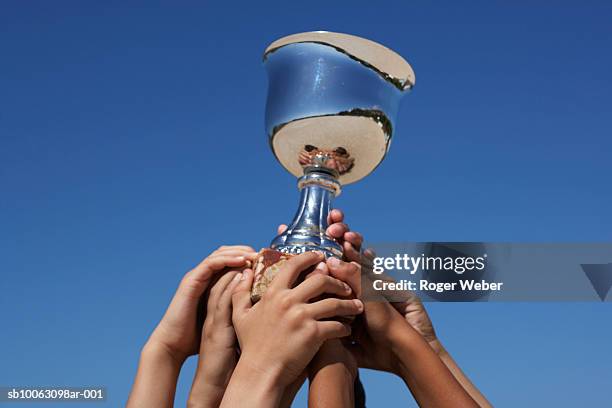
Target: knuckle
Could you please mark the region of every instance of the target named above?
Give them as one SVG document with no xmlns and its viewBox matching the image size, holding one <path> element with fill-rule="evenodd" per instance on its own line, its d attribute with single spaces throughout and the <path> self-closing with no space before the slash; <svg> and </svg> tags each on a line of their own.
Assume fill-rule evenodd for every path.
<svg viewBox="0 0 612 408">
<path fill-rule="evenodd" d="M 213 340 L 214 334 L 214 322 L 210 322 L 209 324 L 205 326 L 203 333 L 204 341 L 209 343 Z"/>
<path fill-rule="evenodd" d="M 190 276 L 186 275 L 182 280 L 179 286 L 185 290 L 190 291 L 195 291 L 199 290 L 200 286 L 198 282 Z"/>
<path fill-rule="evenodd" d="M 214 285 L 210 291 L 209 298 L 212 299 L 217 299 L 220 291 L 218 285 Z"/>
<path fill-rule="evenodd" d="M 334 299 L 332 305 L 331 303 L 331 308 L 333 312 L 335 315 L 339 315 L 343 312 L 344 308 L 343 302 L 339 300 L 335 299 Z"/>
<path fill-rule="evenodd" d="M 303 325 L 304 329 L 305 336 L 310 339 L 312 339 L 319 338 L 321 335 L 320 330 L 318 326 L 315 321 L 311 321 L 307 322 Z"/>
<path fill-rule="evenodd" d="M 320 256 L 319 253 L 318 253 L 314 251 L 309 251 L 300 255 L 299 257 L 303 257 L 301 258 L 309 261 L 312 259 L 317 258 Z M 299 258 L 297 257 L 293 258 L 295 259 Z"/>
<path fill-rule="evenodd" d="M 306 319 L 306 311 L 304 307 L 300 306 L 296 307 L 294 307 L 291 314 L 293 320 L 299 323 L 304 322 Z"/>
<path fill-rule="evenodd" d="M 335 322 L 332 333 L 334 334 L 334 337 L 343 337 L 347 335 L 347 326 L 339 322 Z"/>
<path fill-rule="evenodd" d="M 287 294 L 283 295 L 285 296 L 277 296 L 279 297 L 278 302 L 280 308 L 285 311 L 290 309 L 293 303 L 292 298 Z"/>
<path fill-rule="evenodd" d="M 344 292 L 344 283 L 340 280 L 336 278 L 331 277 L 330 276 L 328 281 L 329 283 L 330 289 L 336 290 L 342 292 Z"/>
<path fill-rule="evenodd" d="M 234 305 L 238 304 L 241 300 L 241 299 L 244 295 L 244 291 L 243 290 L 239 290 L 235 292 L 234 292 L 231 297 L 231 304 Z M 232 309 L 233 313 L 237 313 L 237 309 L 233 308 Z"/>
<path fill-rule="evenodd" d="M 329 280 L 329 278 L 327 275 L 321 274 L 315 274 L 309 279 L 312 279 L 314 284 L 317 286 L 323 286 L 327 284 Z"/>
<path fill-rule="evenodd" d="M 262 299 L 267 299 L 271 300 L 276 298 L 277 297 L 279 292 L 275 285 L 271 285 L 263 288 L 264 292 L 261 296 Z"/>
</svg>

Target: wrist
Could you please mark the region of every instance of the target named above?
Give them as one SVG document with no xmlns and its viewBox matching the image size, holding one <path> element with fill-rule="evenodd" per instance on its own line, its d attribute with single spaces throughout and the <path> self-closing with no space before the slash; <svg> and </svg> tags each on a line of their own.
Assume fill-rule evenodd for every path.
<svg viewBox="0 0 612 408">
<path fill-rule="evenodd" d="M 326 364 L 318 365 L 311 368 L 309 366 L 308 375 L 311 383 L 315 377 L 327 378 L 342 379 L 348 384 L 353 384 L 357 376 L 357 368 L 353 369 L 349 363 L 347 362 L 336 360 L 337 361 L 332 361 Z"/>
<path fill-rule="evenodd" d="M 235 371 L 240 369 L 241 374 L 248 373 L 263 381 L 260 382 L 267 384 L 274 384 L 281 383 L 286 374 L 281 364 L 279 364 L 273 360 L 265 359 L 258 355 L 253 355 L 250 353 L 243 353 L 239 358 L 238 363 L 236 366 Z"/>
<path fill-rule="evenodd" d="M 140 356 L 142 361 L 161 362 L 176 368 L 180 369 L 187 357 L 178 355 L 168 348 L 165 344 L 150 340 L 143 346 Z"/>
<path fill-rule="evenodd" d="M 276 368 L 272 365 L 264 368 L 260 365 L 255 363 L 242 355 L 234 371 L 222 402 L 221 407 L 229 407 L 240 406 L 244 401 L 245 392 L 247 392 L 250 405 L 254 406 L 267 407 L 277 406 L 282 397 L 284 387 L 281 385 L 282 371 Z"/>
<path fill-rule="evenodd" d="M 404 377 L 407 368 L 406 364 L 417 351 L 418 347 L 423 345 L 425 342 L 423 338 L 412 327 L 407 324 L 396 324 L 390 326 L 388 336 L 389 342 L 388 346 L 393 356 L 392 372 L 400 377 Z"/>
<path fill-rule="evenodd" d="M 198 363 L 196 378 L 200 378 L 202 379 L 201 383 L 207 386 L 222 389 L 226 388 L 236 367 L 237 361 L 238 360 L 235 351 L 232 355 L 220 355 L 209 353 L 200 354 L 200 359 Z"/>
<path fill-rule="evenodd" d="M 306 368 L 307 375 L 311 378 L 319 371 L 328 368 L 337 371 L 339 374 L 352 377 L 353 381 L 357 376 L 357 364 L 354 358 L 338 338 L 325 341 Z"/>
<path fill-rule="evenodd" d="M 211 384 L 201 384 L 192 388 L 187 401 L 187 408 L 198 408 L 215 407 L 219 406 L 225 392 L 226 387 L 222 387 Z"/>
</svg>

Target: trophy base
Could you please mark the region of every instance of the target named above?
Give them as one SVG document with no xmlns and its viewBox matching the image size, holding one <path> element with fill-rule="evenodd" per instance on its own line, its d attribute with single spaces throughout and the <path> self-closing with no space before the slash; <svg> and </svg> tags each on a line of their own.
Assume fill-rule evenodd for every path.
<svg viewBox="0 0 612 408">
<path fill-rule="evenodd" d="M 342 257 L 342 251 L 338 244 L 334 240 L 334 245 L 321 246 L 326 244 L 315 244 L 315 243 L 308 245 L 309 244 L 301 245 L 283 245 L 275 246 L 274 249 L 288 255 L 298 255 L 307 252 L 311 251 L 315 251 L 322 252 L 326 258 L 333 257 Z M 329 238 L 330 242 L 333 239 Z"/>
</svg>

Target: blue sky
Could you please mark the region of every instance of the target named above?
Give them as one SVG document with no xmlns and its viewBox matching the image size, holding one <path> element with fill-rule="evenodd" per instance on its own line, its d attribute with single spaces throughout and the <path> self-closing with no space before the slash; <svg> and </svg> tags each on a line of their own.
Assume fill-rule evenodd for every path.
<svg viewBox="0 0 612 408">
<path fill-rule="evenodd" d="M 377 40 L 404 55 L 415 69 L 418 83 L 401 107 L 391 151 L 382 165 L 364 181 L 347 187 L 337 202 L 352 226 L 372 241 L 611 241 L 612 108 L 612 6 L 606 2 L 406 2 L 312 1 L 299 3 L 243 2 L 183 2 L 179 5 L 126 2 L 4 2 L 0 16 L 0 385 L 107 385 L 110 408 L 126 401 L 140 348 L 161 316 L 182 274 L 220 244 L 247 243 L 259 248 L 268 244 L 278 223 L 290 220 L 298 200 L 294 179 L 273 160 L 262 125 L 267 77 L 260 61 L 263 50 L 274 39 L 291 33 L 322 29 L 350 33 Z M 496 406 L 609 406 L 607 391 L 612 376 L 612 355 L 606 351 L 612 340 L 612 303 L 580 303 L 430 304 L 430 312 L 442 340 L 468 374 Z M 402 383 L 383 374 L 365 373 L 363 377 L 370 406 L 414 406 Z M 195 364 L 190 360 L 183 371 L 176 406 L 183 406 Z"/>
</svg>

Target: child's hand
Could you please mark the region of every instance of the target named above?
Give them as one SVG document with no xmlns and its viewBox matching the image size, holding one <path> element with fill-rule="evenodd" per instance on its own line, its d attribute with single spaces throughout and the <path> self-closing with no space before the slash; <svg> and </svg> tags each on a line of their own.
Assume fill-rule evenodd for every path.
<svg viewBox="0 0 612 408">
<path fill-rule="evenodd" d="M 249 261 L 253 259 L 255 251 L 247 246 L 222 246 L 203 261 L 196 267 L 185 275 L 180 284 L 164 316 L 150 337 L 145 347 L 161 348 L 170 354 L 176 360 L 181 363 L 189 356 L 197 353 L 200 342 L 201 327 L 198 327 L 197 320 L 198 306 L 202 296 L 212 281 L 214 274 L 226 268 L 243 268 L 247 266 Z"/>
<path fill-rule="evenodd" d="M 329 225 L 326 231 L 326 234 L 335 239 L 343 248 L 344 258 L 349 261 L 359 262 L 360 258 L 360 250 L 363 240 L 362 235 L 356 232 L 350 230 L 348 225 L 344 221 L 344 215 L 342 211 L 338 209 L 334 209 L 329 213 L 327 221 Z M 280 224 L 277 229 L 277 233 L 280 235 L 285 231 L 287 227 L 285 224 Z"/>
<path fill-rule="evenodd" d="M 206 318 L 203 327 L 198 363 L 187 406 L 191 408 L 202 407 L 218 407 L 221 401 L 229 380 L 238 360 L 236 335 L 231 320 L 232 310 L 231 305 L 232 293 L 241 280 L 242 273 L 238 271 L 229 271 L 224 274 L 213 284 L 208 297 Z"/>
<path fill-rule="evenodd" d="M 431 320 L 420 298 L 413 291 L 405 291 L 404 295 L 406 299 L 400 302 L 391 302 L 392 305 L 405 319 L 428 343 L 438 355 L 442 350 L 442 346 L 437 337 Z"/>
<path fill-rule="evenodd" d="M 370 250 L 366 250 L 362 259 L 363 264 L 362 273 L 363 284 L 362 291 L 364 302 L 364 310 L 353 337 L 355 341 L 349 348 L 357 360 L 359 367 L 372 369 L 399 374 L 399 368 L 397 358 L 393 353 L 392 334 L 397 328 L 405 327 L 413 333 L 414 330 L 397 310 L 388 302 L 383 293 L 374 290 L 372 282 L 379 276 L 372 274 L 371 264 L 374 254 Z"/>
<path fill-rule="evenodd" d="M 201 330 L 197 322 L 198 309 L 203 295 L 213 279 L 215 273 L 227 268 L 245 268 L 256 253 L 252 248 L 244 246 L 220 247 L 183 278 L 164 316 L 152 334 L 142 350 L 137 373 L 127 404 L 129 408 L 143 407 L 152 408 L 173 406 L 177 379 L 183 362 L 188 356 L 196 353 L 199 347 Z"/>
<path fill-rule="evenodd" d="M 252 278 L 252 271 L 246 269 L 243 275 L 245 279 L 239 286 L 233 297 L 233 322 L 242 351 L 239 364 L 260 373 L 267 373 L 280 382 L 283 387 L 288 385 L 300 375 L 325 340 L 343 337 L 350 334 L 350 328 L 347 324 L 331 320 L 320 320 L 340 316 L 355 315 L 361 313 L 363 306 L 360 300 L 330 298 L 308 303 L 312 299 L 325 294 L 340 296 L 348 296 L 351 292 L 350 286 L 328 275 L 316 274 L 305 280 L 295 288 L 291 288 L 302 272 L 322 261 L 324 257 L 321 253 L 309 252 L 289 259 L 262 298 L 256 305 L 252 306 L 249 295 Z"/>
<path fill-rule="evenodd" d="M 326 260 L 327 265 L 323 265 L 317 268 L 313 273 L 320 273 L 330 275 L 347 283 L 353 290 L 353 296 L 360 297 L 361 293 L 361 275 L 360 264 L 364 258 L 361 256 L 360 251 L 363 241 L 363 237 L 359 232 L 350 231 L 349 226 L 344 221 L 344 215 L 342 211 L 338 209 L 334 209 L 329 213 L 328 220 L 329 226 L 325 233 L 337 241 L 342 245 L 344 254 L 343 260 L 348 262 L 336 262 L 336 258 L 330 258 Z M 287 226 L 282 224 L 277 227 L 278 234 L 282 234 L 286 230 Z"/>
<path fill-rule="evenodd" d="M 355 357 L 359 367 L 372 369 L 394 373 L 399 375 L 400 368 L 398 364 L 397 356 L 393 353 L 392 334 L 396 328 L 404 326 L 409 329 L 410 327 L 401 315 L 385 300 L 364 301 L 365 310 L 363 316 L 363 329 L 356 338 L 356 343 L 348 347 Z"/>
<path fill-rule="evenodd" d="M 349 226 L 344 221 L 344 215 L 342 211 L 338 209 L 334 209 L 330 212 L 328 221 L 330 225 L 326 231 L 327 234 L 338 241 L 343 248 L 344 258 L 345 259 L 352 262 L 360 262 L 360 249 L 363 242 L 363 238 L 361 234 L 350 230 Z"/>
</svg>

